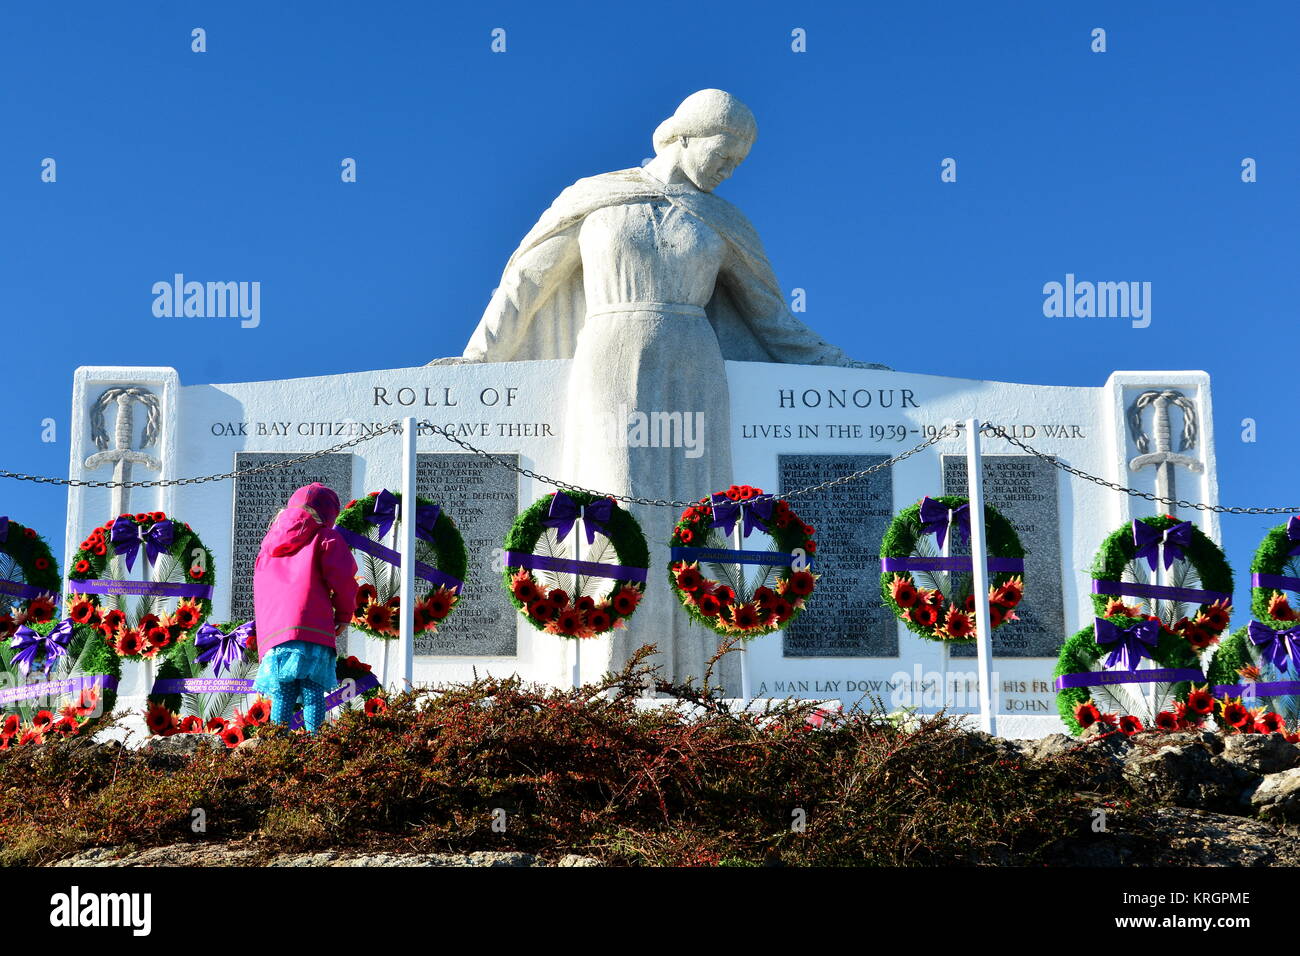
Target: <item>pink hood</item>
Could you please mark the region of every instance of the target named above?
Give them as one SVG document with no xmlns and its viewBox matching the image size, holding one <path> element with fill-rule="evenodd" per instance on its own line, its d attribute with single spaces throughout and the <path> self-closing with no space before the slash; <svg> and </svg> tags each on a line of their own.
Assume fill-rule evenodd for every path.
<svg viewBox="0 0 1300 956">
<path fill-rule="evenodd" d="M 294 492 L 284 510 L 275 518 L 265 536 L 254 565 L 254 600 L 258 652 L 263 658 L 272 647 L 288 641 L 299 640 L 335 647 L 335 627 L 352 619 L 357 591 L 356 566 L 350 547 L 333 525 L 341 510 L 338 496 L 332 489 L 315 482 Z"/>
</svg>

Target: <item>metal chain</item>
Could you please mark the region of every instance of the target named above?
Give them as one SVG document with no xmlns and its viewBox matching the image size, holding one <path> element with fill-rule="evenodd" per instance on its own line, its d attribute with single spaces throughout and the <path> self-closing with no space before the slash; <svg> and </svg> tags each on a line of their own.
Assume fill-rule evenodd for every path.
<svg viewBox="0 0 1300 956">
<path fill-rule="evenodd" d="M 1054 457 L 1041 452 L 1021 440 L 1006 433 L 1005 426 L 984 422 L 981 426 L 981 432 L 989 432 L 1015 445 L 1030 454 L 1050 463 L 1055 467 L 1074 476 L 1131 496 L 1166 505 L 1220 514 L 1275 515 L 1300 513 L 1300 507 L 1284 508 L 1233 507 L 1200 503 L 1162 497 L 1115 483 L 1072 467 Z"/>
<path fill-rule="evenodd" d="M 63 486 L 97 488 L 130 487 L 152 487 L 198 484 L 252 475 L 307 462 L 357 445 L 388 433 L 402 433 L 401 422 L 392 422 L 368 433 L 320 450 L 280 461 L 225 473 L 196 477 L 125 482 L 71 479 L 34 475 L 0 469 L 0 477 Z M 983 421 L 981 430 L 1003 439 L 1066 473 L 1109 489 L 1152 502 L 1217 514 L 1269 515 L 1300 514 L 1300 507 L 1283 508 L 1233 507 L 1166 498 L 1122 485 L 1077 469 L 1007 433 L 1005 426 Z M 424 419 L 416 425 L 419 431 L 439 435 L 468 451 L 528 478 L 571 492 L 607 497 L 629 504 L 681 508 L 692 507 L 700 502 L 609 494 L 586 488 L 521 467 L 481 448 Z M 938 428 L 929 439 L 906 451 L 863 470 L 777 495 L 766 494 L 750 500 L 801 497 L 865 478 L 874 473 L 894 466 L 942 440 L 960 434 L 956 429 Z"/>
<path fill-rule="evenodd" d="M 251 475 L 306 462 L 362 443 L 384 434 L 401 431 L 401 423 L 395 422 L 376 429 L 369 434 L 363 435 L 327 448 L 292 458 L 227 473 L 196 477 L 124 482 L 58 478 L 14 472 L 0 469 L 0 478 L 9 478 L 47 484 L 94 488 L 133 487 L 160 487 L 164 486 L 198 484 Z"/>
</svg>

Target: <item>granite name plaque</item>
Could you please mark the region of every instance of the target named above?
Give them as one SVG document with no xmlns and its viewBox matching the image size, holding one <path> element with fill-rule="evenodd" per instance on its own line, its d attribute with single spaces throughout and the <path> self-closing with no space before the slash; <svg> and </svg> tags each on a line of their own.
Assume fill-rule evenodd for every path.
<svg viewBox="0 0 1300 956">
<path fill-rule="evenodd" d="M 1058 471 L 1049 462 L 1030 455 L 984 455 L 983 460 L 985 500 L 1007 518 L 1015 528 L 1025 551 L 1025 598 L 1015 610 L 1019 620 L 1008 622 L 992 633 L 993 656 L 1029 658 L 1056 658 L 1066 636 L 1059 531 Z M 944 494 L 968 495 L 967 463 L 964 456 L 943 455 Z M 953 658 L 976 657 L 974 644 L 951 647 Z"/>
<path fill-rule="evenodd" d="M 501 586 L 501 573 L 495 559 L 507 532 L 519 511 L 518 475 L 478 455 L 454 453 L 417 455 L 417 493 L 436 502 L 455 520 L 465 542 L 469 558 L 467 578 L 462 591 L 462 601 L 436 632 L 417 635 L 414 653 L 421 655 L 516 657 L 518 613 Z M 497 455 L 515 465 L 517 455 Z M 422 581 L 424 592 L 430 587 Z"/>
<path fill-rule="evenodd" d="M 887 468 L 866 478 L 838 485 L 833 493 L 815 494 L 791 500 L 791 506 L 801 519 L 813 527 L 818 548 L 813 567 L 821 576 L 805 611 L 782 633 L 784 657 L 898 657 L 899 651 L 898 630 L 892 612 L 882 604 L 880 593 L 879 545 L 892 517 L 892 475 Z M 804 455 L 778 455 L 781 493 L 869 468 L 887 458 L 882 455 Z"/>
<path fill-rule="evenodd" d="M 242 622 L 253 618 L 253 566 L 268 524 L 280 508 L 284 506 L 294 491 L 313 482 L 325 484 L 338 494 L 342 506 L 351 499 L 353 458 L 351 454 L 340 453 L 321 456 L 310 461 L 235 478 L 233 487 L 232 562 L 230 577 L 232 588 L 230 620 Z M 302 456 L 301 453 L 235 452 L 234 457 L 235 470 L 239 471 Z"/>
</svg>

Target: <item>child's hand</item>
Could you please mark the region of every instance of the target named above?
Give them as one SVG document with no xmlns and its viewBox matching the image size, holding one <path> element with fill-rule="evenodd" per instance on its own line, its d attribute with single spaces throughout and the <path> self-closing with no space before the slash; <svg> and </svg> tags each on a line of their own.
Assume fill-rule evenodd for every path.
<svg viewBox="0 0 1300 956">
<path fill-rule="evenodd" d="M 342 637 L 349 624 L 348 622 L 341 622 L 336 627 L 336 637 Z"/>
</svg>

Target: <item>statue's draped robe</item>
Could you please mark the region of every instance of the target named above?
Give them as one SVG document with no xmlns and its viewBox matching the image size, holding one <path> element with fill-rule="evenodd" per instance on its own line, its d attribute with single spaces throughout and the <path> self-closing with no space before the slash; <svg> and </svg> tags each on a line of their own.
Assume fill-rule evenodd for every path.
<svg viewBox="0 0 1300 956">
<path fill-rule="evenodd" d="M 844 353 L 820 339 L 790 313 L 754 229 L 732 205 L 709 193 L 660 183 L 639 168 L 582 179 L 559 195 L 511 258 L 493 298 L 463 357 L 471 361 L 500 361 L 573 358 L 568 385 L 562 479 L 582 487 L 639 497 L 695 500 L 731 484 L 729 401 L 723 359 L 851 365 Z M 658 662 L 674 679 L 699 678 L 719 639 L 702 627 L 690 625 L 666 585 L 667 539 L 680 509 L 633 505 L 651 546 L 651 567 L 645 600 L 626 628 L 584 648 L 585 676 L 620 666 L 638 645 L 654 642 L 659 648 Z M 640 447 L 609 441 L 597 424 L 614 416 L 621 407 L 632 413 L 677 413 L 703 423 L 701 454 L 688 455 L 685 448 Z M 739 693 L 736 655 L 729 655 L 714 676 L 730 692 Z M 686 301 L 697 315 L 674 309 Z"/>
</svg>

